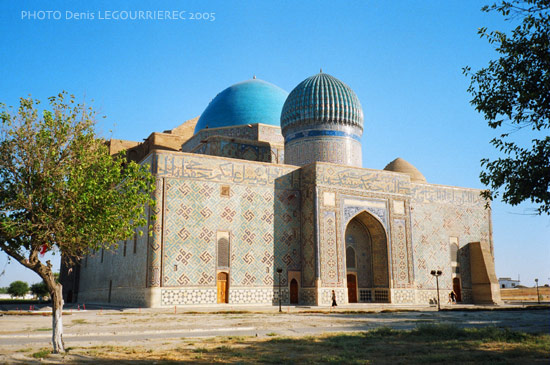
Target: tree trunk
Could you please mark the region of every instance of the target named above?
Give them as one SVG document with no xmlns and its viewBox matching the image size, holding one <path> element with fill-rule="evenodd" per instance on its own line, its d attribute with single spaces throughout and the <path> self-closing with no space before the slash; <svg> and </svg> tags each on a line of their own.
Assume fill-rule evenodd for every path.
<svg viewBox="0 0 550 365">
<path fill-rule="evenodd" d="M 62 285 L 54 282 L 54 290 L 51 292 L 52 296 L 52 337 L 53 353 L 64 353 L 65 351 L 63 337 L 62 312 L 63 308 Z"/>
<path fill-rule="evenodd" d="M 0 236 L 0 248 L 24 266 L 32 270 L 42 278 L 47 287 L 51 297 L 52 303 L 52 337 L 53 353 L 65 353 L 63 338 L 62 313 L 63 308 L 62 285 L 56 281 L 52 271 L 52 264 L 48 259 L 45 265 L 38 260 L 38 255 L 43 244 L 39 243 L 33 246 L 28 258 L 22 255 L 16 250 L 12 249 L 6 244 L 2 242 L 3 238 Z"/>
</svg>

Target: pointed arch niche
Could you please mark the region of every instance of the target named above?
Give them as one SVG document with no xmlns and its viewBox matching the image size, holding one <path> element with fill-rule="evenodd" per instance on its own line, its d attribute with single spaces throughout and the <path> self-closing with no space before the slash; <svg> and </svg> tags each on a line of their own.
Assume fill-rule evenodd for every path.
<svg viewBox="0 0 550 365">
<path fill-rule="evenodd" d="M 348 223 L 345 229 L 346 274 L 348 291 L 348 302 L 390 302 L 389 290 L 390 280 L 389 276 L 388 241 L 386 232 L 381 222 L 371 214 L 366 211 L 362 211 L 353 217 Z"/>
</svg>

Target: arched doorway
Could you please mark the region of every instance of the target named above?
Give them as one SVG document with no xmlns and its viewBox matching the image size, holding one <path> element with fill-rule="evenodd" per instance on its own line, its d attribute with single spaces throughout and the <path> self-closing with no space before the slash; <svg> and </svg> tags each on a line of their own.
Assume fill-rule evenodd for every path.
<svg viewBox="0 0 550 365">
<path fill-rule="evenodd" d="M 228 273 L 224 272 L 219 272 L 217 276 L 217 302 L 220 303 L 228 303 L 228 292 L 229 282 Z"/>
<path fill-rule="evenodd" d="M 298 304 L 299 302 L 298 285 L 297 280 L 293 278 L 290 283 L 290 303 L 293 304 Z"/>
<path fill-rule="evenodd" d="M 457 302 L 461 302 L 462 301 L 461 296 L 461 289 L 460 280 L 458 277 L 454 277 L 456 278 L 453 278 L 453 290 L 455 293 Z"/>
<path fill-rule="evenodd" d="M 389 289 L 389 275 L 388 244 L 386 232 L 379 220 L 369 213 L 363 211 L 350 220 L 345 230 L 346 260 L 346 273 L 348 292 L 348 302 L 390 302 Z"/>
<path fill-rule="evenodd" d="M 347 280 L 348 298 L 348 302 L 351 303 L 357 303 L 357 289 L 356 276 L 353 274 L 347 274 Z"/>
</svg>

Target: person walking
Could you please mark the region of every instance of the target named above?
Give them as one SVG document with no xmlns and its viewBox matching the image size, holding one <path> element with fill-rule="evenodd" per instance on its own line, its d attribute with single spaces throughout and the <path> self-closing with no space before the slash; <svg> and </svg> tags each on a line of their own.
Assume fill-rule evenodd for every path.
<svg viewBox="0 0 550 365">
<path fill-rule="evenodd" d="M 336 299 L 336 295 L 334 290 L 332 290 L 332 307 L 333 307 L 337 306 Z"/>
</svg>

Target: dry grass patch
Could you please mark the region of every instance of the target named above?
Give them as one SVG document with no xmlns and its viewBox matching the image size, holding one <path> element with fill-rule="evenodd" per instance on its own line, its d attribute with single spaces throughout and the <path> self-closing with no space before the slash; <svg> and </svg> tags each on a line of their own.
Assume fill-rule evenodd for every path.
<svg viewBox="0 0 550 365">
<path fill-rule="evenodd" d="M 449 325 L 420 325 L 416 329 L 408 331 L 380 328 L 366 332 L 327 334 L 318 336 L 257 338 L 252 336 L 230 336 L 205 339 L 198 338 L 177 340 L 164 348 L 157 346 L 152 348 L 112 346 L 97 346 L 88 348 L 72 349 L 69 356 L 80 356 L 98 364 L 135 362 L 144 364 L 153 363 L 172 363 L 207 364 L 220 362 L 230 364 L 291 364 L 302 363 L 321 364 L 332 363 L 336 364 L 395 363 L 526 363 L 538 362 L 547 363 L 550 359 L 550 334 L 530 334 L 492 327 L 465 329 Z"/>
</svg>

